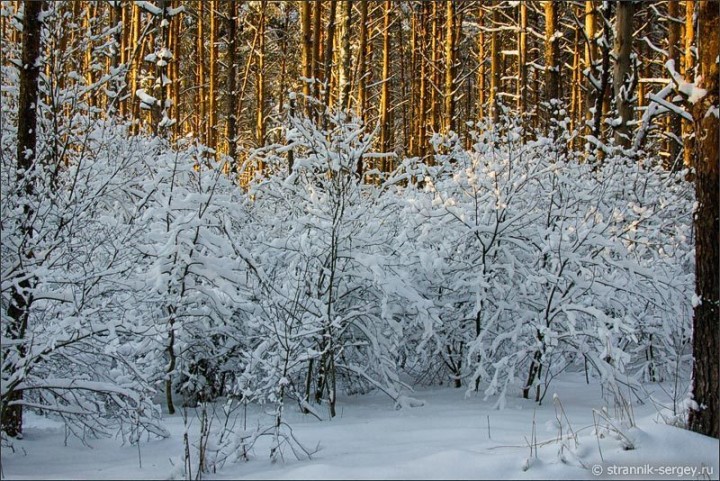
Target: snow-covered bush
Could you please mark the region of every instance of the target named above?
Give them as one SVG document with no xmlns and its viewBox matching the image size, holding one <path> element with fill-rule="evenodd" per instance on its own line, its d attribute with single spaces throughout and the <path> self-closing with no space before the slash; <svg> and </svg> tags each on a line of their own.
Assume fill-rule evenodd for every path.
<svg viewBox="0 0 720 481">
<path fill-rule="evenodd" d="M 165 433 L 157 418 L 158 410 L 152 403 L 153 387 L 148 375 L 138 370 L 127 342 L 146 329 L 138 312 L 138 292 L 133 282 L 133 271 L 140 255 L 132 245 L 145 227 L 138 222 L 146 198 L 138 182 L 147 173 L 146 153 L 155 140 L 128 139 L 125 126 L 98 120 L 82 136 L 83 149 L 67 155 L 73 161 L 65 168 L 37 162 L 29 172 L 17 173 L 14 143 L 4 136 L 12 133 L 11 127 L 3 127 L 2 186 L 2 313 L 4 326 L 14 325 L 6 320 L 13 295 L 24 295 L 27 306 L 23 332 L 2 332 L 2 388 L 3 406 L 17 392 L 25 393 L 20 403 L 30 408 L 54 412 L 67 420 L 70 426 L 84 426 L 86 433 L 108 433 L 121 423 L 137 435 L 140 424 L 160 435 Z M 38 159 L 52 146 L 47 123 L 39 136 Z"/>
<path fill-rule="evenodd" d="M 415 233 L 417 262 L 407 264 L 424 296 L 433 300 L 441 321 L 434 329 L 434 360 L 426 368 L 447 373 L 458 386 L 464 379 L 473 390 L 484 380 L 486 395 L 498 395 L 501 405 L 508 388 L 520 383 L 524 396 L 541 401 L 551 380 L 564 369 L 589 369 L 605 383 L 668 378 L 687 368 L 692 270 L 689 237 L 691 192 L 683 179 L 648 163 L 639 163 L 619 156 L 609 157 L 598 167 L 581 162 L 581 156 L 569 150 L 567 129 L 558 129 L 553 137 L 523 140 L 527 135 L 515 124 L 483 131 L 471 151 L 466 151 L 453 136 L 435 139 L 437 154 L 419 189 L 408 189 L 406 214 Z"/>
<path fill-rule="evenodd" d="M 248 279 L 245 261 L 238 251 L 242 241 L 237 232 L 245 217 L 241 192 L 224 173 L 224 164 L 211 164 L 204 160 L 203 149 L 197 146 L 190 146 L 182 150 L 160 152 L 153 158 L 153 167 L 146 177 L 143 190 L 151 194 L 139 222 L 145 227 L 145 235 L 136 242 L 146 261 L 134 273 L 145 283 L 143 303 L 146 326 L 154 329 L 155 342 L 151 345 L 158 364 L 152 370 L 156 374 L 163 372 L 168 409 L 174 413 L 173 392 L 179 390 L 186 398 L 186 402 L 214 399 L 224 393 L 227 384 L 232 384 L 233 374 L 240 369 L 236 363 L 245 344 L 243 312 L 247 311 Z"/>
<path fill-rule="evenodd" d="M 375 387 L 381 389 L 402 405 L 404 401 L 398 368 L 398 350 L 404 336 L 402 319 L 410 313 L 419 318 L 428 317 L 427 305 L 411 286 L 402 262 L 394 254 L 394 243 L 398 240 L 397 205 L 384 196 L 384 188 L 361 183 L 355 174 L 358 161 L 369 152 L 372 140 L 355 119 L 348 118 L 342 113 L 330 113 L 328 117 L 328 130 L 324 131 L 305 118 L 289 118 L 288 146 L 274 146 L 262 156 L 270 174 L 253 185 L 250 192 L 254 199 L 253 212 L 258 233 L 253 245 L 253 257 L 262 267 L 266 285 L 262 295 L 261 314 L 257 319 L 258 345 L 249 364 L 267 372 L 262 391 L 292 395 L 307 410 L 313 393 L 315 402 L 328 401 L 331 417 L 335 414 L 336 393 L 339 386 L 353 393 Z M 294 158 L 293 171 L 287 174 L 283 154 L 292 150 Z M 248 382 L 258 374 L 247 371 Z"/>
</svg>

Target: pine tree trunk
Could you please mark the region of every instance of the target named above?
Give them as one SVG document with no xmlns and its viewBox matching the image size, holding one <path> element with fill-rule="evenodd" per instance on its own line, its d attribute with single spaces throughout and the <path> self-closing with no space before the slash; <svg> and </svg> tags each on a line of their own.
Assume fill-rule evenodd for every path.
<svg viewBox="0 0 720 481">
<path fill-rule="evenodd" d="M 135 95 L 140 86 L 139 82 L 140 68 L 140 59 L 144 57 L 140 44 L 141 40 L 141 29 L 142 17 L 140 7 L 134 3 L 132 5 L 132 37 L 130 49 L 133 55 L 130 59 L 130 90 L 128 98 L 130 105 L 130 114 L 132 121 L 131 133 L 136 135 L 139 131 L 138 124 L 140 117 L 140 103 Z"/>
<path fill-rule="evenodd" d="M 130 53 L 130 44 L 132 29 L 131 30 L 132 9 L 132 5 L 127 3 L 121 3 L 122 13 L 122 28 L 120 52 L 120 63 L 125 66 L 125 74 L 121 88 L 118 93 L 119 101 L 118 109 L 121 118 L 125 118 L 128 113 L 127 102 L 127 88 L 130 81 L 129 77 L 131 68 L 129 63 Z"/>
<path fill-rule="evenodd" d="M 388 152 L 390 149 L 389 135 L 390 137 L 388 115 L 390 64 L 390 19 L 392 4 L 391 0 L 385 0 L 383 39 L 383 58 L 382 69 L 381 90 L 379 118 L 380 126 L 380 147 L 382 152 Z"/>
<path fill-rule="evenodd" d="M 720 72 L 717 61 L 720 50 L 720 38 L 717 34 L 720 30 L 720 1 L 709 0 L 698 4 L 698 53 L 701 79 L 700 86 L 708 92 L 702 99 L 694 104 L 693 109 L 696 137 L 695 141 L 696 191 L 698 207 L 695 213 L 696 245 L 696 293 L 701 301 L 694 309 L 693 336 L 694 361 L 693 380 L 693 397 L 699 408 L 690 412 L 689 423 L 691 430 L 720 439 L 720 365 L 718 357 L 720 350 L 720 284 L 718 280 L 718 266 L 720 262 L 720 229 L 719 225 L 720 209 L 720 165 L 720 152 L 718 146 L 720 139 L 720 129 L 717 111 L 720 104 Z"/>
<path fill-rule="evenodd" d="M 517 109 L 520 116 L 526 112 L 527 70 L 527 2 L 521 2 L 519 5 L 519 23 L 520 30 L 518 34 L 518 79 L 516 92 L 517 94 Z"/>
<path fill-rule="evenodd" d="M 337 0 L 331 0 L 329 14 L 325 49 L 324 52 L 324 87 L 325 91 L 324 100 L 324 107 L 328 109 L 331 105 L 332 79 L 332 72 L 334 48 L 334 40 L 336 24 Z M 325 128 L 327 124 L 327 116 L 323 114 L 323 127 Z"/>
<path fill-rule="evenodd" d="M 228 37 L 227 46 L 227 81 L 226 88 L 228 96 L 226 118 L 226 134 L 228 146 L 228 154 L 231 163 L 230 168 L 234 174 L 238 174 L 237 143 L 237 67 L 237 0 L 231 0 L 227 2 L 228 9 L 227 20 Z"/>
<path fill-rule="evenodd" d="M 685 5 L 685 31 L 684 38 L 685 42 L 684 49 L 684 72 L 686 81 L 690 82 L 694 82 L 694 72 L 695 64 L 693 52 L 693 47 L 695 35 L 694 20 L 693 22 L 695 0 L 686 0 Z M 689 121 L 683 120 L 682 125 L 682 137 L 684 141 L 684 167 L 689 168 L 694 166 L 694 148 L 693 125 Z"/>
<path fill-rule="evenodd" d="M 311 85 L 309 80 L 312 76 L 312 44 L 311 21 L 311 15 L 312 5 L 310 1 L 300 0 L 301 8 L 302 42 L 302 76 L 304 77 L 303 84 L 303 94 L 307 100 L 311 93 Z M 306 115 L 310 114 L 306 99 Z"/>
<path fill-rule="evenodd" d="M 630 146 L 631 141 L 630 137 L 631 133 L 628 123 L 633 119 L 633 107 L 631 102 L 632 92 L 630 78 L 633 74 L 631 67 L 631 61 L 633 28 L 634 2 L 630 0 L 625 0 L 617 3 L 615 40 L 614 52 L 615 58 L 613 77 L 613 84 L 615 104 L 620 123 L 615 129 L 615 140 L 617 144 L 626 148 Z"/>
<path fill-rule="evenodd" d="M 440 30 L 439 23 L 440 11 L 438 2 L 432 2 L 431 39 L 431 64 L 430 75 L 431 79 L 430 86 L 430 123 L 433 132 L 437 132 L 439 128 L 439 114 L 440 116 L 438 93 L 441 87 L 439 74 L 440 70 L 439 65 L 439 52 L 440 48 L 439 35 Z"/>
<path fill-rule="evenodd" d="M 368 0 L 360 0 L 360 29 L 358 49 L 358 90 L 357 113 L 364 122 L 366 119 L 367 85 L 367 59 L 368 37 Z"/>
<path fill-rule="evenodd" d="M 206 139 L 206 126 L 205 122 L 206 114 L 206 103 L 205 84 L 206 80 L 205 67 L 204 42 L 204 27 L 203 22 L 205 1 L 198 2 L 196 40 L 195 49 L 196 47 L 196 61 L 197 65 L 196 72 L 197 101 L 196 106 L 196 134 L 199 139 Z"/>
<path fill-rule="evenodd" d="M 485 94 L 486 74 L 485 49 L 485 33 L 483 29 L 484 27 L 484 7 L 481 5 L 478 6 L 478 22 L 480 26 L 478 33 L 477 44 L 478 67 L 477 90 L 477 116 L 478 120 L 482 120 L 484 117 L 484 113 L 486 98 Z"/>
<path fill-rule="evenodd" d="M 38 81 L 40 70 L 38 62 L 40 55 L 42 22 L 40 15 L 44 7 L 45 1 L 26 1 L 24 5 L 20 83 L 18 107 L 17 154 L 17 186 L 24 186 L 24 191 L 20 195 L 29 198 L 34 195 L 33 182 L 24 177 L 30 175 L 37 160 L 37 125 Z M 6 340 L 19 341 L 13 347 L 3 348 L 3 381 L 14 375 L 16 366 L 21 363 L 26 354 L 25 337 L 29 320 L 29 312 L 32 302 L 32 289 L 35 283 L 34 277 L 18 275 L 21 280 L 11 286 L 10 301 L 7 312 L 7 321 L 3 327 Z M 3 395 L 0 411 L 0 427 L 10 437 L 22 436 L 23 406 L 11 403 L 22 402 L 24 392 L 8 389 L 7 394 Z M 34 214 L 29 202 L 23 205 L 23 223 L 20 227 L 22 237 L 28 238 L 32 236 L 31 220 Z M 22 252 L 21 256 L 33 256 L 30 252 Z M 5 361 L 13 358 L 18 360 L 14 363 Z"/>
<path fill-rule="evenodd" d="M 681 128 L 682 122 L 679 116 L 667 116 L 668 123 L 667 126 L 669 133 L 667 144 L 667 151 L 669 155 L 668 161 L 666 167 L 677 171 L 683 167 L 682 162 L 679 158 L 679 146 L 677 139 L 682 139 L 682 133 Z M 679 48 L 680 44 L 680 26 L 676 21 L 670 20 L 668 28 L 668 60 L 674 61 L 675 69 L 679 71 L 680 67 L 680 52 Z M 669 0 L 668 5 L 668 16 L 672 19 L 678 18 L 680 14 L 679 4 L 679 0 Z"/>
<path fill-rule="evenodd" d="M 587 42 L 585 46 L 585 67 L 588 71 L 588 76 L 596 76 L 595 62 L 598 60 L 598 49 L 595 43 L 596 29 L 596 14 L 594 0 L 585 0 L 585 35 Z M 588 126 L 586 133 L 592 132 L 591 127 L 593 116 L 590 108 L 595 106 L 597 94 L 597 89 L 588 79 L 585 83 L 586 93 L 586 97 L 585 101 L 587 108 L 586 119 Z"/>
<path fill-rule="evenodd" d="M 180 66 L 181 62 L 180 55 L 181 49 L 180 26 L 182 22 L 182 15 L 171 24 L 170 44 L 173 56 L 170 77 L 171 84 L 170 84 L 172 104 L 170 111 L 170 118 L 174 120 L 173 129 L 174 138 L 176 139 L 181 135 L 182 131 L 181 125 L 180 94 L 181 87 L 180 80 Z M 172 4 L 173 8 L 178 8 L 180 4 L 180 0 L 173 0 Z"/>
<path fill-rule="evenodd" d="M 420 57 L 420 69 L 418 109 L 418 154 L 423 160 L 426 154 L 426 146 L 427 142 L 426 135 L 428 102 L 427 95 L 427 60 L 424 54 L 427 47 L 427 19 L 429 12 L 429 7 L 427 3 L 423 3 L 421 7 L 421 17 L 420 24 L 421 32 L 419 36 L 421 40 L 423 53 Z"/>
<path fill-rule="evenodd" d="M 546 101 L 549 103 L 559 98 L 559 69 L 557 63 L 559 55 L 558 39 L 555 36 L 557 28 L 557 6 L 555 0 L 544 2 L 545 10 L 545 82 Z M 550 104 L 546 116 L 546 131 L 549 131 L 555 107 Z"/>
<path fill-rule="evenodd" d="M 495 4 L 493 11 L 493 21 L 492 23 L 493 29 L 491 33 L 491 68 L 490 91 L 489 101 L 492 114 L 493 122 L 498 124 L 499 118 L 498 94 L 500 87 L 500 40 L 497 28 L 500 23 L 500 18 L 499 5 Z"/>
<path fill-rule="evenodd" d="M 217 125 L 217 67 L 218 61 L 217 38 L 217 11 L 218 4 L 217 0 L 212 0 L 208 3 L 209 11 L 210 32 L 209 53 L 209 66 L 208 111 L 207 144 L 210 148 L 217 149 L 217 137 L 216 133 Z"/>
<path fill-rule="evenodd" d="M 351 35 L 352 15 L 352 0 L 345 0 L 342 4 L 342 26 L 343 30 L 341 38 L 340 68 L 338 84 L 339 90 L 339 104 L 341 109 L 350 109 L 350 79 L 351 57 L 351 44 L 350 39 Z"/>
<path fill-rule="evenodd" d="M 450 0 L 446 0 L 446 20 L 445 43 L 445 71 L 444 94 L 444 121 L 445 131 L 447 132 L 455 129 L 454 121 L 455 111 L 454 91 L 455 57 L 455 14 L 454 1 Z"/>
<path fill-rule="evenodd" d="M 259 148 L 265 145 L 266 128 L 265 121 L 265 36 L 267 7 L 266 0 L 262 0 L 260 6 L 258 42 L 256 72 L 256 144 Z"/>
<path fill-rule="evenodd" d="M 315 99 L 320 100 L 320 82 L 322 78 L 321 67 L 322 67 L 321 50 L 321 25 L 323 0 L 316 0 L 314 4 L 313 13 L 313 40 L 312 61 L 313 69 L 312 69 L 314 81 L 313 87 Z"/>
</svg>

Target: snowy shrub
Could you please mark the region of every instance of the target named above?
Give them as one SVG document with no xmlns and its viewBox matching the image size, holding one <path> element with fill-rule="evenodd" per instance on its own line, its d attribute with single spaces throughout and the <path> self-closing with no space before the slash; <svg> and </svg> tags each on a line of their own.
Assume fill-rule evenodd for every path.
<svg viewBox="0 0 720 481">
<path fill-rule="evenodd" d="M 173 412 L 172 392 L 178 390 L 191 402 L 214 399 L 224 393 L 226 384 L 232 384 L 232 376 L 240 368 L 235 364 L 244 345 L 242 312 L 247 309 L 247 274 L 244 261 L 238 253 L 236 245 L 243 241 L 236 236 L 236 230 L 243 221 L 243 201 L 237 188 L 223 172 L 224 165 L 206 165 L 200 148 L 192 146 L 177 152 L 166 151 L 155 156 L 153 168 L 143 189 L 151 194 L 140 222 L 145 226 L 145 235 L 139 240 L 137 248 L 143 253 L 145 263 L 135 273 L 145 283 L 143 300 L 147 325 L 154 328 L 157 364 L 168 364 L 163 369 L 168 409 Z M 157 375 L 161 369 L 157 366 L 153 370 Z"/>
<path fill-rule="evenodd" d="M 566 129 L 558 129 L 555 137 L 530 140 L 516 124 L 483 131 L 471 151 L 466 151 L 455 136 L 434 138 L 437 153 L 418 189 L 408 189 L 406 215 L 414 219 L 417 262 L 407 264 L 424 296 L 432 300 L 442 322 L 434 326 L 434 358 L 443 362 L 429 363 L 423 375 L 435 379 L 449 376 L 458 387 L 464 379 L 474 389 L 485 380 L 485 395 L 498 395 L 501 406 L 508 388 L 520 382 L 524 396 L 542 400 L 552 378 L 566 369 L 589 369 L 605 383 L 665 379 L 687 369 L 692 268 L 689 238 L 691 192 L 685 181 L 656 167 L 619 157 L 609 157 L 599 168 L 580 162 L 580 156 L 567 148 L 570 138 Z"/>
<path fill-rule="evenodd" d="M 160 434 L 166 433 L 157 420 L 158 410 L 152 403 L 153 387 L 146 374 L 138 370 L 127 342 L 145 330 L 137 313 L 138 292 L 132 281 L 133 270 L 138 261 L 138 252 L 131 246 L 144 228 L 138 222 L 145 198 L 136 181 L 146 173 L 145 152 L 154 141 L 128 141 L 125 126 L 97 121 L 82 137 L 83 149 L 67 155 L 73 160 L 66 168 L 39 163 L 18 178 L 14 143 L 3 141 L 1 186 L 2 190 L 2 306 L 3 326 L 13 325 L 5 320 L 13 296 L 24 295 L 27 307 L 22 332 L 3 332 L 2 387 L 3 406 L 17 392 L 25 393 L 20 403 L 30 408 L 53 412 L 64 418 L 72 428 L 83 426 L 82 432 L 97 434 L 107 433 L 120 424 L 139 436 L 138 425 Z M 39 137 L 38 158 L 50 148 L 47 124 Z"/>
<path fill-rule="evenodd" d="M 287 147 L 273 147 L 262 157 L 271 173 L 252 187 L 254 222 L 260 233 L 254 243 L 254 258 L 262 266 L 267 285 L 262 296 L 262 312 L 257 328 L 261 334 L 252 361 L 267 372 L 264 389 L 294 396 L 306 410 L 313 391 L 315 402 L 328 401 L 331 417 L 334 413 L 338 385 L 352 392 L 375 388 L 381 389 L 402 405 L 397 352 L 404 336 L 402 318 L 410 312 L 419 317 L 427 316 L 427 305 L 412 287 L 399 260 L 393 256 L 393 243 L 397 238 L 397 226 L 393 223 L 398 207 L 384 198 L 382 188 L 361 183 L 355 174 L 357 163 L 370 147 L 373 140 L 354 119 L 347 119 L 343 113 L 328 114 L 329 130 L 324 132 L 306 118 L 290 118 Z M 281 155 L 292 149 L 295 161 L 292 173 L 286 175 Z"/>
</svg>

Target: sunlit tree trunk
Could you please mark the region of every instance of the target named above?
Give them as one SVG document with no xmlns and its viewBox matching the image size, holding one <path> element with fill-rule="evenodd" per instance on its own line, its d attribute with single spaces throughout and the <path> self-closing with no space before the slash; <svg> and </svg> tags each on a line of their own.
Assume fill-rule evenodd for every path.
<svg viewBox="0 0 720 481">
<path fill-rule="evenodd" d="M 126 69 L 122 87 L 119 93 L 119 103 L 118 108 L 120 116 L 124 118 L 128 113 L 127 87 L 130 81 L 132 67 L 129 63 L 130 53 L 130 44 L 132 32 L 132 17 L 133 5 L 129 3 L 123 2 L 120 3 L 122 11 L 122 28 L 120 52 L 120 62 Z"/>
<path fill-rule="evenodd" d="M 586 0 L 584 4 L 585 8 L 585 34 L 587 41 L 585 45 L 585 67 L 588 71 L 587 73 L 588 77 L 596 77 L 596 71 L 593 64 L 598 60 L 598 50 L 595 41 L 596 33 L 596 21 L 595 0 Z M 587 133 L 591 132 L 591 123 L 593 115 L 589 108 L 595 106 L 597 94 L 597 89 L 588 78 L 585 84 L 586 92 L 586 98 L 585 103 L 588 107 L 586 115 L 586 120 L 588 123 Z"/>
<path fill-rule="evenodd" d="M 544 2 L 545 14 L 545 83 L 546 102 L 551 102 L 558 99 L 559 95 L 559 68 L 557 64 L 559 55 L 559 43 L 556 37 L 557 23 L 557 6 L 555 0 L 551 0 Z M 554 108 L 551 104 L 546 115 L 546 131 L 549 130 Z"/>
<path fill-rule="evenodd" d="M 491 63 L 491 74 L 490 83 L 489 102 L 492 113 L 493 122 L 496 123 L 499 121 L 499 116 L 498 95 L 500 87 L 501 78 L 500 40 L 497 28 L 501 21 L 499 7 L 496 3 L 493 6 L 493 17 L 491 37 L 491 51 L 490 55 Z"/>
<path fill-rule="evenodd" d="M 173 56 L 173 61 L 170 66 L 170 86 L 172 105 L 170 111 L 171 117 L 175 122 L 173 126 L 173 134 L 175 139 L 179 138 L 182 132 L 181 123 L 181 112 L 180 105 L 181 99 L 180 92 L 181 88 L 180 79 L 180 65 L 182 60 L 180 56 L 181 48 L 180 27 L 182 20 L 182 15 L 179 18 L 172 22 L 170 30 L 170 46 Z M 177 9 L 180 5 L 180 0 L 173 0 L 172 4 L 172 8 Z"/>
<path fill-rule="evenodd" d="M 425 158 L 426 152 L 427 141 L 426 137 L 428 101 L 427 94 L 428 87 L 427 76 L 428 63 L 425 54 L 427 46 L 427 21 L 429 13 L 429 4 L 423 3 L 421 7 L 421 19 L 419 23 L 421 30 L 420 34 L 422 54 L 419 61 L 420 65 L 420 69 L 418 109 L 418 154 L 421 158 Z"/>
<path fill-rule="evenodd" d="M 445 70 L 444 93 L 444 130 L 447 132 L 455 129 L 454 119 L 455 115 L 455 101 L 454 99 L 455 77 L 455 14 L 454 1 L 450 0 L 445 0 L 446 9 L 445 42 Z"/>
<path fill-rule="evenodd" d="M 205 1 L 198 2 L 196 38 L 195 49 L 197 98 L 196 107 L 196 135 L 201 139 L 206 139 L 206 94 L 205 90 L 206 78 L 204 46 L 204 31 Z"/>
<path fill-rule="evenodd" d="M 351 46 L 350 37 L 351 39 L 352 11 L 352 0 L 344 0 L 341 5 L 342 7 L 341 14 L 343 31 L 341 38 L 340 67 L 340 71 L 338 77 L 339 104 L 342 109 L 350 109 L 350 90 Z"/>
<path fill-rule="evenodd" d="M 528 18 L 527 6 L 527 2 L 520 2 L 519 7 L 519 18 L 518 49 L 518 79 L 516 92 L 517 96 L 517 109 L 520 115 L 526 112 L 527 99 L 526 94 L 528 86 L 527 83 L 527 30 L 528 26 L 527 22 Z"/>
<path fill-rule="evenodd" d="M 380 137 L 379 139 L 381 151 L 386 152 L 390 150 L 390 129 L 388 117 L 389 88 L 390 68 L 390 28 L 392 0 L 385 0 L 383 28 L 383 53 L 380 104 L 379 109 Z"/>
<path fill-rule="evenodd" d="M 572 78 L 571 87 L 570 117 L 571 121 L 571 129 L 575 129 L 580 121 L 581 117 L 581 110 L 580 106 L 582 101 L 582 95 L 581 91 L 582 79 L 580 64 L 580 30 L 576 27 L 574 32 L 573 53 Z"/>
<path fill-rule="evenodd" d="M 484 119 L 486 96 L 486 63 L 485 58 L 486 54 L 485 50 L 484 13 L 484 8 L 481 3 L 478 6 L 478 21 L 479 25 L 477 41 L 478 68 L 477 87 L 477 116 L 478 120 Z"/>
<path fill-rule="evenodd" d="M 88 44 L 84 50 L 83 55 L 84 59 L 83 64 L 83 68 L 85 75 L 86 84 L 89 86 L 93 84 L 95 80 L 95 72 L 93 66 L 96 59 L 93 58 L 93 39 L 95 31 L 94 26 L 94 20 L 97 16 L 98 4 L 95 2 L 89 2 L 85 4 L 83 24 L 84 33 L 88 38 Z M 98 97 L 94 95 L 89 95 L 86 101 L 90 107 L 97 106 Z"/>
<path fill-rule="evenodd" d="M 440 124 L 439 119 L 440 114 L 439 103 L 440 79 L 439 72 L 439 59 L 440 43 L 439 39 L 440 33 L 440 15 L 439 2 L 432 2 L 431 39 L 431 54 L 430 75 L 431 79 L 430 92 L 430 120 L 432 131 L 437 133 Z"/>
<path fill-rule="evenodd" d="M 207 3 L 209 10 L 209 22 L 210 26 L 209 39 L 209 69 L 208 106 L 207 145 L 213 149 L 217 149 L 217 137 L 216 133 L 217 125 L 217 80 L 218 70 L 217 29 L 217 0 L 212 0 Z"/>
<path fill-rule="evenodd" d="M 142 57 L 142 47 L 139 45 L 141 40 L 141 10 L 137 4 L 133 3 L 132 8 L 132 39 L 130 47 L 132 54 L 130 61 L 130 76 L 131 80 L 130 84 L 131 88 L 129 93 L 128 100 L 131 106 L 131 118 L 133 122 L 131 132 L 136 135 L 139 132 L 138 125 L 140 117 L 140 104 L 135 95 L 139 87 L 140 62 Z M 134 51 L 139 48 L 140 54 Z"/>
<path fill-rule="evenodd" d="M 358 50 L 358 79 L 357 81 L 358 87 L 357 108 L 356 113 L 364 122 L 366 120 L 367 98 L 367 60 L 368 38 L 368 0 L 360 0 L 360 26 Z"/>
<path fill-rule="evenodd" d="M 323 83 L 325 91 L 324 100 L 325 109 L 331 107 L 332 91 L 332 73 L 334 49 L 334 41 L 336 26 L 337 0 L 331 0 L 329 6 L 326 42 L 324 52 L 324 83 Z M 326 121 L 324 120 L 322 125 L 326 126 Z M 326 119 L 325 114 L 322 118 Z"/>
<path fill-rule="evenodd" d="M 684 73 L 686 81 L 693 82 L 695 77 L 694 73 L 695 63 L 693 51 L 693 47 L 695 38 L 694 18 L 694 10 L 695 0 L 685 0 L 685 7 L 684 60 Z M 694 148 L 693 125 L 689 121 L 683 120 L 682 125 L 682 137 L 684 141 L 684 167 L 688 168 L 694 166 Z"/>
<path fill-rule="evenodd" d="M 258 29 L 258 43 L 256 65 L 256 145 L 260 147 L 265 145 L 266 130 L 265 109 L 265 37 L 267 6 L 267 0 L 262 0 L 260 4 L 260 11 Z"/>
<path fill-rule="evenodd" d="M 306 98 L 311 95 L 311 85 L 309 81 L 312 76 L 312 66 L 313 62 L 312 49 L 312 34 L 311 29 L 312 3 L 305 0 L 300 0 L 301 13 L 302 57 L 302 76 L 304 77 L 303 84 L 303 93 Z M 307 100 L 306 103 L 306 115 L 310 113 L 307 107 Z"/>
</svg>

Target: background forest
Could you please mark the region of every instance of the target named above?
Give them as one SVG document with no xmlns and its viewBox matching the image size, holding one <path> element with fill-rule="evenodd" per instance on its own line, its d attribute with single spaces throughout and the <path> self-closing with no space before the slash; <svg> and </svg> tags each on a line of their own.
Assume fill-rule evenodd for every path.
<svg viewBox="0 0 720 481">
<path fill-rule="evenodd" d="M 717 437 L 717 258 L 717 140 L 718 94 L 718 2 L 670 1 L 202 1 L 3 1 L 1 14 L 2 68 L 2 241 L 2 436 L 21 434 L 24 409 L 60 416 L 77 437 L 118 433 L 136 443 L 144 432 L 167 436 L 160 413 L 214 401 L 272 404 L 276 422 L 255 435 L 274 435 L 273 457 L 294 440 L 282 416 L 289 403 L 315 418 L 336 416 L 338 395 L 382 391 L 400 408 L 421 404 L 411 396 L 413 386 L 448 384 L 495 399 L 499 408 L 513 392 L 542 404 L 554 379 L 566 371 L 579 373 L 625 407 L 644 383 L 673 381 L 673 423 L 684 424 L 689 411 L 694 429 Z M 712 354 L 696 371 L 695 402 L 688 399 L 694 344 Z M 696 252 L 709 263 L 696 268 Z"/>
</svg>

